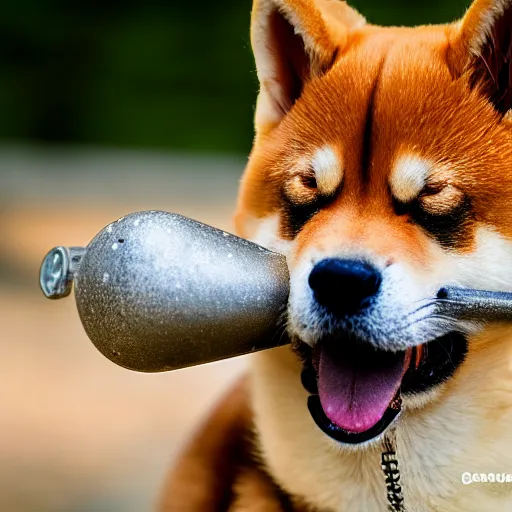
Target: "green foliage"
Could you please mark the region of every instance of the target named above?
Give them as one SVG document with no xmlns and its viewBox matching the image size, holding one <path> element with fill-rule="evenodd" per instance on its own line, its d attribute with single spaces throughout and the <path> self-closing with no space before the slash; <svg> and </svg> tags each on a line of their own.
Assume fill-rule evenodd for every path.
<svg viewBox="0 0 512 512">
<path fill-rule="evenodd" d="M 20 0 L 3 5 L 0 17 L 0 43 L 4 57 L 0 74 L 0 137 L 4 139 L 28 140 L 52 143 L 82 143 L 117 146 L 172 148 L 194 151 L 223 151 L 248 152 L 252 138 L 252 117 L 257 87 L 248 34 L 251 0 L 239 0 L 180 2 L 169 0 L 130 1 L 106 3 L 97 1 Z M 461 16 L 468 2 L 464 0 L 418 0 L 414 3 L 403 0 L 355 0 L 351 2 L 373 23 L 407 25 L 448 21 Z"/>
</svg>

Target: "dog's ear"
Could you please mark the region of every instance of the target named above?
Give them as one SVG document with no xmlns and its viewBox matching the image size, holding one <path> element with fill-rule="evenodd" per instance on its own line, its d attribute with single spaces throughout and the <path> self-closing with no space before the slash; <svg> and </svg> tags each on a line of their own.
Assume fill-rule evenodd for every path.
<svg viewBox="0 0 512 512">
<path fill-rule="evenodd" d="M 341 0 L 254 0 L 251 25 L 251 40 L 260 86 L 260 90 L 256 111 L 256 128 L 258 134 L 276 125 L 289 110 L 300 95 L 306 81 L 327 71 L 334 62 L 337 53 L 346 43 L 349 29 L 364 25 L 365 19 Z"/>
<path fill-rule="evenodd" d="M 452 45 L 452 60 L 453 68 L 458 74 L 469 73 L 471 85 L 479 88 L 501 114 L 507 113 L 512 107 L 512 0 L 475 0 L 459 25 L 455 41 Z"/>
</svg>

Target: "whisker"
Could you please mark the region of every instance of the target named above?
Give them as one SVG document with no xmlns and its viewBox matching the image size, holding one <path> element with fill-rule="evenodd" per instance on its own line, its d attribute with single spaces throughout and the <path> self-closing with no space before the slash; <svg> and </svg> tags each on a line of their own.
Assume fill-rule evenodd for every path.
<svg viewBox="0 0 512 512">
<path fill-rule="evenodd" d="M 281 346 L 283 338 L 286 334 L 288 318 L 287 316 L 286 307 L 284 307 L 283 310 L 278 319 L 277 328 L 272 337 L 272 344 L 276 346 Z M 277 337 L 279 337 L 277 344 L 273 344 Z"/>
<path fill-rule="evenodd" d="M 451 364 L 453 365 L 452 357 L 452 353 L 451 351 L 449 352 L 443 344 L 440 344 L 440 345 L 446 353 L 448 355 L 448 359 Z"/>
<path fill-rule="evenodd" d="M 423 304 L 405 315 L 405 318 L 408 318 L 427 308 L 431 307 L 435 308 L 446 304 L 455 305 L 459 305 L 459 302 L 451 299 L 435 298 L 437 299 L 421 299 L 427 301 Z M 429 316 L 432 318 L 436 318 L 440 319 L 443 317 L 447 320 L 457 321 L 459 319 L 455 317 L 452 317 L 442 312 L 442 308 L 440 312 L 435 312 Z M 415 302 L 421 302 L 420 300 Z"/>
<path fill-rule="evenodd" d="M 456 327 L 459 329 L 463 326 L 459 326 L 457 321 L 455 319 L 438 314 L 429 314 L 413 321 L 402 324 L 389 332 L 389 335 L 395 335 L 416 325 L 422 322 L 432 320 L 440 320 L 447 323 L 451 327 Z"/>
<path fill-rule="evenodd" d="M 424 304 L 421 306 L 410 312 L 405 315 L 405 317 L 411 316 L 422 310 L 431 306 L 435 306 L 436 305 L 435 302 L 429 302 L 425 304 Z"/>
</svg>

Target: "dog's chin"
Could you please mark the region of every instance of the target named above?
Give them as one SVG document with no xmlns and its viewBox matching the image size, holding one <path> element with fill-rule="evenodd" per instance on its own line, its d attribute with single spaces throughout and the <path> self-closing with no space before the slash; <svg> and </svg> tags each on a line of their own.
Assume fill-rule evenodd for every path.
<svg viewBox="0 0 512 512">
<path fill-rule="evenodd" d="M 355 338 L 349 333 L 322 338 L 313 348 L 299 340 L 293 341 L 293 347 L 303 361 L 302 384 L 310 394 L 307 406 L 315 422 L 324 433 L 339 443 L 360 447 L 380 440 L 387 430 L 399 417 L 403 407 L 418 408 L 429 402 L 444 383 L 452 377 L 465 358 L 468 348 L 467 337 L 460 332 L 455 331 L 402 352 L 392 352 L 378 349 L 365 340 Z"/>
</svg>

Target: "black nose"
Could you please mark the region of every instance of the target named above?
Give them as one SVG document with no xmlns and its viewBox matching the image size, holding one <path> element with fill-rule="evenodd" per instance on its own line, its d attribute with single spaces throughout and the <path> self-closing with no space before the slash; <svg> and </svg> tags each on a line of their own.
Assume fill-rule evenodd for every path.
<svg viewBox="0 0 512 512">
<path fill-rule="evenodd" d="M 376 268 L 369 264 L 360 260 L 338 259 L 323 259 L 313 267 L 309 277 L 309 284 L 313 292 L 316 301 L 332 313 L 338 315 L 354 313 L 369 305 L 370 299 L 376 295 L 379 290 L 381 282 L 381 274 Z"/>
</svg>

